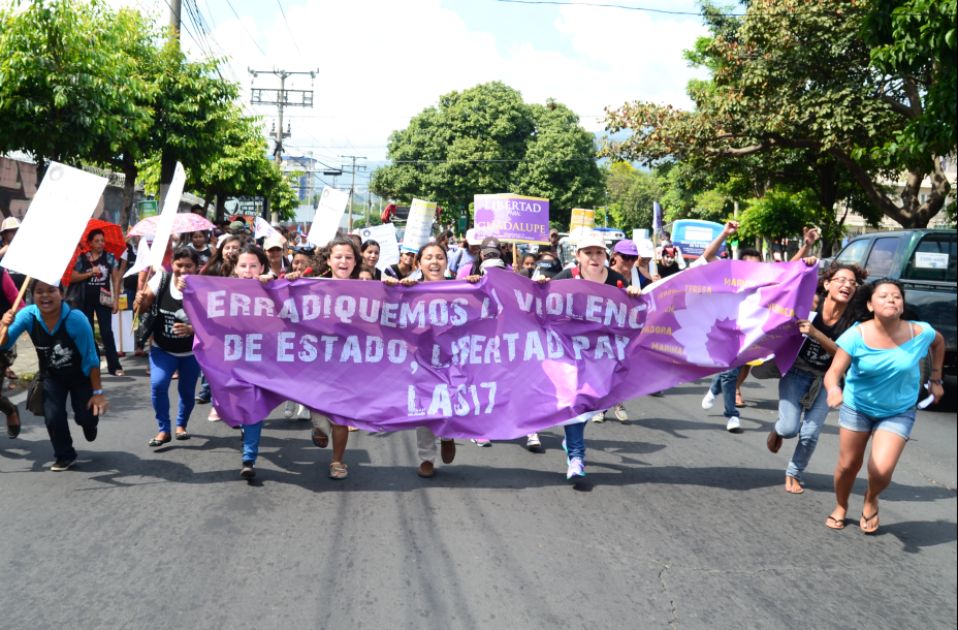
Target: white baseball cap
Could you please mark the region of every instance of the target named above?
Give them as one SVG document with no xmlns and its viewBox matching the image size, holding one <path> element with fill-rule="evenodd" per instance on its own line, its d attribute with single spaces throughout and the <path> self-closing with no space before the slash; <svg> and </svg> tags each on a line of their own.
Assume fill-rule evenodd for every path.
<svg viewBox="0 0 958 630">
<path fill-rule="evenodd" d="M 466 238 L 468 245 L 473 246 L 477 246 L 481 245 L 483 239 L 481 235 L 473 228 L 466 231 Z"/>
<path fill-rule="evenodd" d="M 599 247 L 606 251 L 606 246 L 604 238 L 599 234 L 595 232 L 590 232 L 582 235 L 577 241 L 576 250 L 577 251 L 591 247 Z"/>
</svg>

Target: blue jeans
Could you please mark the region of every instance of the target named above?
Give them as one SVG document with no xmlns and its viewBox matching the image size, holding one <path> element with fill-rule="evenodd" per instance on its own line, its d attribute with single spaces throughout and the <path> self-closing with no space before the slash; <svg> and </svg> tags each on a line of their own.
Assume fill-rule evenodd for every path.
<svg viewBox="0 0 958 630">
<path fill-rule="evenodd" d="M 737 378 L 742 368 L 737 367 L 716 375 L 713 379 L 710 386 L 710 390 L 713 395 L 717 396 L 722 392 L 724 403 L 724 414 L 726 418 L 735 417 L 739 415 L 735 406 L 735 398 Z"/>
<path fill-rule="evenodd" d="M 257 457 L 263 422 L 252 424 L 242 425 L 243 451 L 242 461 L 245 462 L 255 463 Z"/>
<path fill-rule="evenodd" d="M 870 433 L 880 430 L 891 432 L 897 434 L 905 440 L 909 440 L 916 416 L 916 412 L 914 408 L 893 416 L 883 417 L 875 417 L 859 412 L 846 404 L 842 404 L 839 411 L 839 426 L 850 431 Z"/>
<path fill-rule="evenodd" d="M 587 422 L 579 422 L 571 424 L 564 425 L 565 439 L 565 446 L 568 459 L 578 457 L 585 461 L 585 448 L 584 433 Z M 590 412 L 587 417 L 592 415 Z"/>
<path fill-rule="evenodd" d="M 211 389 L 209 383 L 204 374 L 200 371 L 200 391 L 196 397 L 206 402 L 210 402 L 211 398 Z"/>
<path fill-rule="evenodd" d="M 86 407 L 92 396 L 92 387 L 89 377 L 83 377 L 72 382 L 67 382 L 55 377 L 43 377 L 43 392 L 44 418 L 56 459 L 75 459 L 77 455 L 70 432 L 66 405 L 68 394 L 74 413 L 74 420 L 81 426 L 97 426 L 99 419 Z"/>
<path fill-rule="evenodd" d="M 150 352 L 150 375 L 152 400 L 159 431 L 169 434 L 171 430 L 169 388 L 174 372 L 179 371 L 178 383 L 179 405 L 175 426 L 185 428 L 195 404 L 194 397 L 195 386 L 200 370 L 198 362 L 194 356 L 177 357 L 153 345 Z"/>
<path fill-rule="evenodd" d="M 797 435 L 799 439 L 792 457 L 786 469 L 786 475 L 802 482 L 802 475 L 815 449 L 829 410 L 826 390 L 823 386 L 808 410 L 803 409 L 801 402 L 815 380 L 821 378 L 813 373 L 797 369 L 790 369 L 779 381 L 779 418 L 775 425 L 774 431 L 784 438 L 791 438 Z M 804 410 L 804 419 L 801 417 Z"/>
</svg>

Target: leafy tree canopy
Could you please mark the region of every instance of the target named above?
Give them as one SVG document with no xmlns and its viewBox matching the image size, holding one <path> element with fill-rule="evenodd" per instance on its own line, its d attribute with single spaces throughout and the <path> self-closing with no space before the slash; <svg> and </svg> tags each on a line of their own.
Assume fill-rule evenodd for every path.
<svg viewBox="0 0 958 630">
<path fill-rule="evenodd" d="M 688 58 L 712 71 L 712 80 L 692 82 L 688 88 L 696 108 L 691 112 L 640 101 L 607 113 L 609 131 L 632 130 L 631 137 L 607 148 L 609 155 L 653 164 L 666 159 L 685 161 L 707 168 L 744 159 L 790 161 L 795 154 L 807 165 L 805 176 L 813 180 L 831 172 L 834 178 L 824 187 L 833 191 L 842 188 L 841 177 L 851 181 L 880 212 L 907 226 L 922 226 L 942 208 L 950 188 L 942 170 L 940 157 L 954 151 L 955 71 L 954 0 L 854 0 L 838 3 L 827 0 L 752 0 L 741 18 L 729 17 L 707 8 L 705 12 L 713 37 L 701 40 Z M 897 178 L 903 172 L 907 182 L 898 202 L 877 181 L 881 176 Z M 923 201 L 917 193 L 926 174 L 931 178 L 932 192 Z M 932 12 L 930 23 L 924 24 L 924 9 Z"/>
<path fill-rule="evenodd" d="M 577 116 L 563 105 L 550 100 L 546 105 L 526 104 L 517 91 L 497 81 L 441 96 L 437 106 L 428 108 L 413 118 L 405 129 L 393 133 L 389 139 L 388 156 L 392 164 L 374 171 L 370 190 L 382 197 L 405 200 L 417 197 L 430 199 L 455 212 L 464 211 L 478 193 L 511 192 L 550 198 L 550 218 L 557 224 L 568 224 L 571 207 L 591 207 L 601 202 L 603 195 L 603 177 L 595 163 L 596 150 L 592 136 L 580 126 Z"/>
</svg>

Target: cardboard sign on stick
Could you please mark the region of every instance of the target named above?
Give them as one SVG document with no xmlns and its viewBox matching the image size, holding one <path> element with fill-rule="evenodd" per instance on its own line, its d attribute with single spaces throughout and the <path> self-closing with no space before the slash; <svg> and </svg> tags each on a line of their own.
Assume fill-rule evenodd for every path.
<svg viewBox="0 0 958 630">
<path fill-rule="evenodd" d="M 437 206 L 436 202 L 431 202 L 413 198 L 410 208 L 401 249 L 405 251 L 411 251 L 416 252 L 429 242 Z"/>
<path fill-rule="evenodd" d="M 186 178 L 185 172 L 181 163 L 177 162 L 171 183 L 162 202 L 162 210 L 158 220 L 150 251 L 149 262 L 153 269 L 158 272 L 162 270 L 162 263 L 171 237 L 174 222 L 185 186 Z"/>
<path fill-rule="evenodd" d="M 322 191 L 307 239 L 311 243 L 319 247 L 325 247 L 335 236 L 349 200 L 349 191 L 343 191 L 327 186 Z"/>
<path fill-rule="evenodd" d="M 482 237 L 496 237 L 501 241 L 549 244 L 549 200 L 542 198 L 508 194 L 476 194 L 474 198 L 475 220 L 475 228 Z"/>
<path fill-rule="evenodd" d="M 107 184 L 107 179 L 57 162 L 51 162 L 14 239 L 3 258 L 2 265 L 9 270 L 15 271 L 52 285 L 58 285 Z"/>
<path fill-rule="evenodd" d="M 376 266 L 383 271 L 391 265 L 399 262 L 399 247 L 396 232 L 395 225 L 391 223 L 363 228 L 359 231 L 363 243 L 369 240 L 375 240 L 380 245 L 380 256 Z"/>
</svg>

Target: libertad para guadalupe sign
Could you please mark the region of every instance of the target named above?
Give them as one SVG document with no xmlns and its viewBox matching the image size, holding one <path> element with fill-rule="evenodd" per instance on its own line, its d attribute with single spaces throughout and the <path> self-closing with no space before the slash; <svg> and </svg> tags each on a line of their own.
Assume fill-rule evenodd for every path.
<svg viewBox="0 0 958 630">
<path fill-rule="evenodd" d="M 502 241 L 509 242 L 549 243 L 549 200 L 541 198 L 509 194 L 476 194 L 474 198 L 475 228 L 484 237 L 493 236 Z"/>
</svg>

